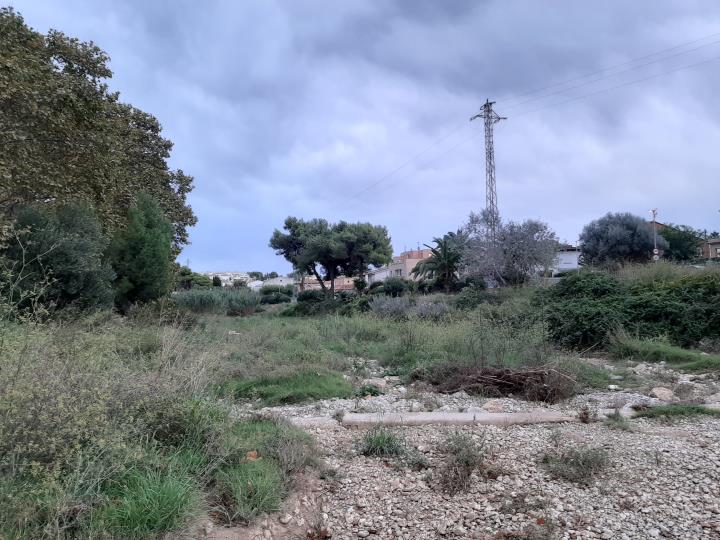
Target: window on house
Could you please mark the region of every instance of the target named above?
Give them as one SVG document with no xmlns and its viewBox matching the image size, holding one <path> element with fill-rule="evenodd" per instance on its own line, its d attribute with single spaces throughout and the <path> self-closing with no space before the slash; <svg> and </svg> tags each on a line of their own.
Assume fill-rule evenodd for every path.
<svg viewBox="0 0 720 540">
<path fill-rule="evenodd" d="M 398 277 L 402 276 L 402 269 L 396 269 L 395 272 L 395 276 Z M 720 249 L 717 250 L 720 252 Z"/>
</svg>

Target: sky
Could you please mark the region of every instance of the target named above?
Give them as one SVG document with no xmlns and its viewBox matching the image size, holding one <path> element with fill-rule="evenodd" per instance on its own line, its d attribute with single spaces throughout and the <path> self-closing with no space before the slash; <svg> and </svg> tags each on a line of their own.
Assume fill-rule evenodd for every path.
<svg viewBox="0 0 720 540">
<path fill-rule="evenodd" d="M 649 218 L 649 209 L 658 208 L 658 220 L 720 230 L 720 1 L 666 0 L 579 2 L 572 0 L 253 0 L 232 1 L 138 0 L 9 0 L 30 26 L 43 33 L 52 27 L 85 41 L 92 40 L 109 54 L 114 75 L 109 84 L 126 101 L 156 116 L 175 147 L 169 164 L 196 178 L 189 201 L 199 219 L 179 260 L 197 271 L 290 271 L 290 266 L 268 246 L 269 237 L 287 216 L 370 222 L 388 227 L 395 252 L 412 249 L 460 226 L 485 205 L 485 154 L 482 124 L 468 121 L 490 97 L 497 112 L 507 118 L 494 129 L 498 206 L 502 220 L 539 219 L 548 223 L 562 241 L 575 243 L 584 225 L 608 212 L 630 212 Z"/>
</svg>

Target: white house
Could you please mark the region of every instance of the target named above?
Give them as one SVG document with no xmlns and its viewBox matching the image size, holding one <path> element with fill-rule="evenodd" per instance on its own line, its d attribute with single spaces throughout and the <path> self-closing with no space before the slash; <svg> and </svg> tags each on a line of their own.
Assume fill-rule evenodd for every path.
<svg viewBox="0 0 720 540">
<path fill-rule="evenodd" d="M 263 285 L 274 285 L 283 286 L 290 285 L 292 286 L 296 284 L 294 278 L 283 276 L 279 276 L 277 277 L 268 279 L 263 282 Z"/>
</svg>

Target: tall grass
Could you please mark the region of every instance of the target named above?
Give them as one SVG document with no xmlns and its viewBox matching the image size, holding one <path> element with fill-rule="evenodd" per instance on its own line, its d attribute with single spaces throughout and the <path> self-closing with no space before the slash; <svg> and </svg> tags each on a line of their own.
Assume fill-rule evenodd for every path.
<svg viewBox="0 0 720 540">
<path fill-rule="evenodd" d="M 175 293 L 172 298 L 179 308 L 195 313 L 208 314 L 247 315 L 252 314 L 260 301 L 260 296 L 251 290 L 220 287 L 209 289 L 192 289 Z"/>
<path fill-rule="evenodd" d="M 634 338 L 625 332 L 619 331 L 611 336 L 609 348 L 611 353 L 616 357 L 622 359 L 629 358 L 644 362 L 666 362 L 676 369 L 688 371 L 715 371 L 720 370 L 720 356 L 716 355 L 703 353 L 675 346 L 662 339 L 644 339 Z"/>
</svg>

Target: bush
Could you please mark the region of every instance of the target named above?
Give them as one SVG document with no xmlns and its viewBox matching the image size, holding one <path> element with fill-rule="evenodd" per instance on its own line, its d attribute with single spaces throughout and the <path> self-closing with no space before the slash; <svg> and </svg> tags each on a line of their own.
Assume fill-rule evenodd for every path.
<svg viewBox="0 0 720 540">
<path fill-rule="evenodd" d="M 42 205 L 19 209 L 15 225 L 19 237 L 10 241 L 0 255 L 0 295 L 20 304 L 20 309 L 29 308 L 27 293 L 37 287 L 41 292 L 38 300 L 49 307 L 63 308 L 72 306 L 85 310 L 112 306 L 113 293 L 111 283 L 115 276 L 103 255 L 108 242 L 94 213 L 88 208 L 79 205 L 61 206 Z M 7 276 L 2 272 L 3 266 L 9 271 Z"/>
<path fill-rule="evenodd" d="M 417 318 L 437 321 L 443 318 L 447 315 L 452 312 L 452 308 L 444 301 L 421 301 L 415 306 L 414 313 Z"/>
<path fill-rule="evenodd" d="M 720 416 L 720 410 L 712 409 L 701 405 L 685 404 L 673 404 L 669 405 L 663 405 L 639 411 L 635 417 L 656 418 L 661 418 L 684 417 L 703 415 L 714 416 Z"/>
<path fill-rule="evenodd" d="M 634 339 L 624 332 L 617 332 L 611 336 L 609 346 L 611 353 L 620 359 L 629 358 L 644 362 L 666 362 L 673 365 L 672 367 L 685 370 L 720 369 L 720 355 L 705 354 L 671 345 L 667 340 L 657 339 Z"/>
<path fill-rule="evenodd" d="M 260 299 L 260 304 L 271 304 L 271 305 L 283 303 L 291 303 L 292 298 L 286 294 L 278 292 L 271 292 L 273 293 L 263 294 Z"/>
<path fill-rule="evenodd" d="M 304 291 L 300 291 L 297 296 L 297 302 L 322 302 L 327 299 L 327 295 L 321 290 L 306 290 Z"/>
<path fill-rule="evenodd" d="M 471 435 L 458 432 L 451 435 L 442 446 L 440 451 L 447 455 L 445 461 L 438 472 L 440 476 L 440 485 L 443 490 L 451 494 L 466 491 L 469 486 L 472 474 L 483 465 L 484 457 L 484 437 L 478 445 Z"/>
<path fill-rule="evenodd" d="M 407 318 L 411 313 L 413 306 L 412 302 L 408 298 L 398 297 L 389 297 L 379 296 L 373 298 L 369 304 L 370 311 L 378 316 L 399 319 Z"/>
<path fill-rule="evenodd" d="M 263 285 L 259 291 L 261 296 L 274 295 L 280 294 L 292 297 L 294 293 L 294 285 L 287 285 L 283 286 L 279 285 Z"/>
<path fill-rule="evenodd" d="M 558 446 L 542 456 L 542 463 L 548 471 L 553 476 L 581 484 L 589 484 L 594 477 L 608 465 L 608 459 L 607 452 L 601 448 L 588 448 L 584 447 L 574 448 L 562 448 Z"/>
<path fill-rule="evenodd" d="M 610 333 L 622 327 L 641 338 L 667 336 L 672 343 L 685 346 L 697 343 L 704 338 L 720 336 L 720 313 L 717 307 L 720 303 L 720 272 L 709 270 L 677 277 L 674 273 L 663 279 L 619 280 L 604 273 L 584 271 L 564 278 L 556 285 L 538 293 L 536 299 L 546 315 L 551 338 L 562 345 L 573 347 L 584 347 L 600 344 L 606 344 Z"/>
<path fill-rule="evenodd" d="M 456 301 L 456 305 L 458 309 L 469 310 L 473 309 L 482 304 L 487 303 L 499 303 L 500 301 L 498 295 L 487 291 L 484 287 L 478 287 L 473 284 L 462 289 L 458 295 Z"/>
<path fill-rule="evenodd" d="M 396 297 L 403 296 L 407 292 L 411 290 L 415 287 L 410 281 L 399 277 L 389 277 L 382 282 L 382 289 L 385 295 Z"/>
</svg>

